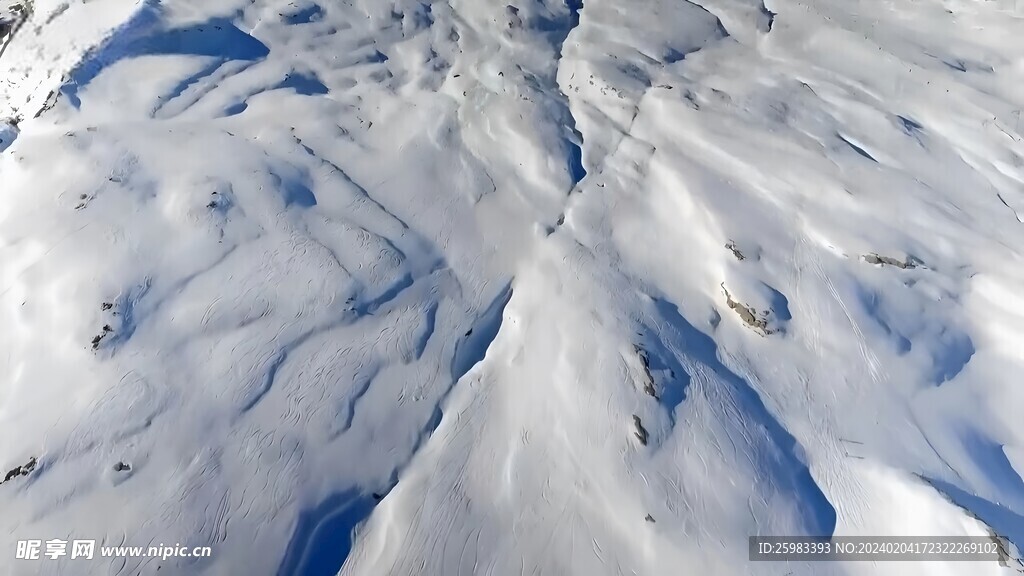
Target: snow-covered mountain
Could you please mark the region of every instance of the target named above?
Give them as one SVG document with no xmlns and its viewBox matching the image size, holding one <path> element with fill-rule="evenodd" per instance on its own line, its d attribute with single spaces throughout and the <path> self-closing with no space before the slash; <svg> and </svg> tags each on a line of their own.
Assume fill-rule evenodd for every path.
<svg viewBox="0 0 1024 576">
<path fill-rule="evenodd" d="M 1020 563 L 747 562 L 748 535 L 995 535 L 1024 546 L 1024 121 L 1024 5 L 1015 0 L 555 0 L 1 0 L 0 10 L 0 252 L 0 475 L 0 574 L 438 575 L 1020 574 Z M 17 540 L 88 539 L 114 546 L 211 546 L 210 558 L 14 559 Z"/>
</svg>

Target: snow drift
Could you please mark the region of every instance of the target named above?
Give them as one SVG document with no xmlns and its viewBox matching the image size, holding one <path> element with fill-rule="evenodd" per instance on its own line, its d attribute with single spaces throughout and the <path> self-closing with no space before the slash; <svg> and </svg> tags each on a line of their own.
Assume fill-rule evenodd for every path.
<svg viewBox="0 0 1024 576">
<path fill-rule="evenodd" d="M 0 486 L 0 547 L 10 574 L 676 574 L 988 574 L 1004 570 L 995 563 L 747 563 L 749 535 L 996 535 L 1024 543 L 1024 421 L 1015 415 L 1021 403 L 1024 176 L 1024 19 L 1012 2 L 650 0 L 631 6 L 608 0 L 518 2 L 370 0 L 91 0 L 0 2 L 7 26 L 0 71 L 0 473 L 35 463 Z M 211 558 L 12 559 L 17 539 L 94 539 L 105 544 L 213 546 Z"/>
</svg>

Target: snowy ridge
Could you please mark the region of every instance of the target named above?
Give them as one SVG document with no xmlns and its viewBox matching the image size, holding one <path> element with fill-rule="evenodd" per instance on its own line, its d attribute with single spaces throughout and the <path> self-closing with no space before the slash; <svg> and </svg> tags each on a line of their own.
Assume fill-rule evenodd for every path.
<svg viewBox="0 0 1024 576">
<path fill-rule="evenodd" d="M 606 0 L 493 3 L 446 1 L 36 0 L 0 61 L 0 234 L 0 425 L 0 473 L 39 460 L 0 486 L 0 551 L 25 538 L 97 538 L 108 544 L 214 546 L 213 558 L 54 560 L 4 563 L 1 573 L 222 574 L 673 574 L 1004 574 L 997 564 L 746 563 L 748 534 L 999 535 L 1024 544 L 1024 429 L 1020 417 L 1022 243 L 1024 20 L 1011 2 L 793 2 L 750 0 L 646 0 L 637 8 Z"/>
</svg>

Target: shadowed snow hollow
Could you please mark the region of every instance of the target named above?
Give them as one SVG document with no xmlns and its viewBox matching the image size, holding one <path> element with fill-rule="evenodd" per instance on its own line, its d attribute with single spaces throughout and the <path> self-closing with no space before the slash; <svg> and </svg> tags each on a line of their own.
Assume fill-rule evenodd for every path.
<svg viewBox="0 0 1024 576">
<path fill-rule="evenodd" d="M 748 535 L 931 535 L 1000 537 L 1012 556 L 1005 570 L 1021 571 L 1016 546 L 1024 543 L 1024 424 L 1020 417 L 1024 222 L 1024 19 L 1013 2 L 669 0 L 562 2 L 231 0 L 0 0 L 0 426 L 0 550 L 3 574 L 548 575 L 645 574 L 1003 574 L 999 563 L 749 563 Z M 14 559 L 19 540 L 96 540 L 95 558 Z M 145 549 L 158 546 L 210 547 L 210 556 L 152 556 Z M 106 546 L 139 546 L 143 554 L 103 554 Z"/>
</svg>

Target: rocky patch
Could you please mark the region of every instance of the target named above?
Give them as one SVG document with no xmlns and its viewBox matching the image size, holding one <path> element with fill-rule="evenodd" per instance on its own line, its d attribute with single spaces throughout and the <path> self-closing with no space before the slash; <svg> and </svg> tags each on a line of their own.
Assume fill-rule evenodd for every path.
<svg viewBox="0 0 1024 576">
<path fill-rule="evenodd" d="M 905 261 L 901 261 L 892 257 L 884 256 L 872 253 L 863 256 L 863 259 L 870 264 L 881 266 L 889 265 L 902 269 L 913 269 L 919 266 L 922 262 L 909 255 Z"/>
<path fill-rule="evenodd" d="M 36 468 L 37 462 L 37 458 L 32 456 L 27 463 L 23 465 L 17 466 L 6 473 L 3 480 L 0 483 L 1 484 L 11 481 L 19 477 L 28 475 Z"/>
<path fill-rule="evenodd" d="M 765 310 L 758 312 L 754 307 L 745 305 L 736 301 L 725 287 L 723 282 L 721 286 L 726 298 L 727 305 L 740 317 L 743 322 L 755 330 L 766 336 L 775 333 L 777 330 L 770 328 L 769 325 L 770 316 L 769 311 Z"/>
<path fill-rule="evenodd" d="M 633 415 L 633 420 L 635 428 L 635 435 L 641 444 L 641 445 L 646 446 L 648 443 L 648 432 L 643 425 L 640 417 L 636 415 Z"/>
</svg>

